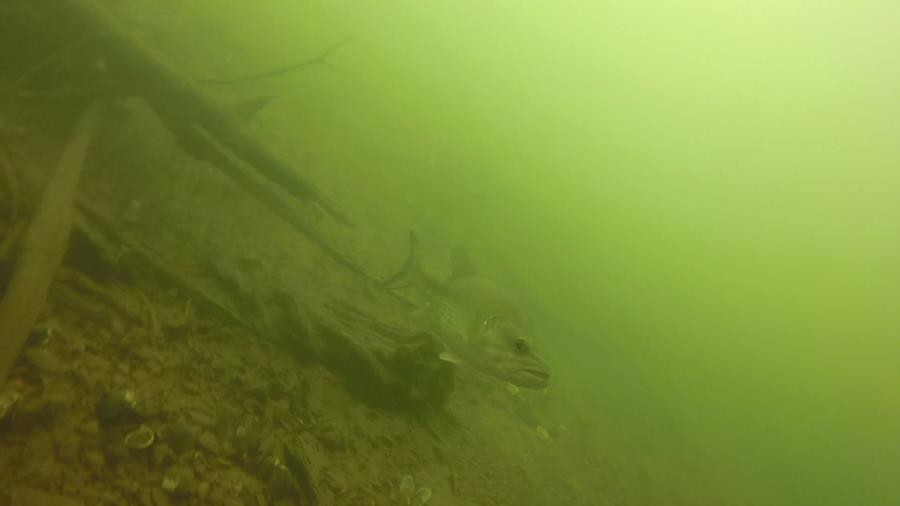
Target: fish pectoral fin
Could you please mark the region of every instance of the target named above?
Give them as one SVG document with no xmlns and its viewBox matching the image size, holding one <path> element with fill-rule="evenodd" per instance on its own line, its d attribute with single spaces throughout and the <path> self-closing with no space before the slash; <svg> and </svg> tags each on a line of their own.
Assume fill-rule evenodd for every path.
<svg viewBox="0 0 900 506">
<path fill-rule="evenodd" d="M 458 364 L 462 364 L 465 362 L 462 358 L 450 351 L 443 351 L 438 356 L 440 360 L 451 363 Z"/>
</svg>

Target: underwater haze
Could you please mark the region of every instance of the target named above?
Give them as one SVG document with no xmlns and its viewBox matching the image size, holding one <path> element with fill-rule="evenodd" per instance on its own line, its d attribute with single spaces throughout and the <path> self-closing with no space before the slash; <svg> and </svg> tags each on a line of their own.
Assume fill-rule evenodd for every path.
<svg viewBox="0 0 900 506">
<path fill-rule="evenodd" d="M 445 269 L 447 246 L 464 242 L 488 273 L 519 295 L 538 330 L 537 344 L 553 371 L 551 389 L 572 400 L 594 429 L 597 451 L 643 469 L 642 477 L 623 477 L 633 494 L 651 504 L 770 505 L 900 505 L 900 135 L 900 2 L 794 2 L 781 0 L 656 2 L 640 1 L 276 1 L 250 5 L 232 1 L 186 3 L 180 16 L 208 16 L 243 39 L 257 68 L 276 66 L 353 36 L 332 61 L 339 69 L 317 69 L 274 82 L 281 106 L 260 118 L 260 128 L 272 130 L 278 113 L 294 128 L 285 134 L 315 138 L 320 152 L 315 175 L 356 216 L 359 226 L 401 258 L 407 229 L 417 229 L 435 269 Z"/>
</svg>

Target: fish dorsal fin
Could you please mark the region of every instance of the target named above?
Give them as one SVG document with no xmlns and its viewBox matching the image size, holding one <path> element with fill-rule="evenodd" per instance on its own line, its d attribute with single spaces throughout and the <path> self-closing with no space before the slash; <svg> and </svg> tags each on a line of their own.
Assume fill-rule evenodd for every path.
<svg viewBox="0 0 900 506">
<path fill-rule="evenodd" d="M 229 108 L 234 115 L 240 120 L 244 122 L 248 122 L 256 116 L 258 112 L 271 102 L 275 97 L 272 95 L 266 95 L 244 100 L 229 104 Z"/>
<path fill-rule="evenodd" d="M 474 263 L 465 247 L 458 245 L 453 248 L 451 256 L 451 279 L 459 278 L 477 275 L 478 273 Z"/>
<path fill-rule="evenodd" d="M 438 355 L 439 359 L 443 361 L 455 364 L 463 364 L 464 360 L 460 357 L 451 351 L 447 350 L 442 352 Z"/>
</svg>

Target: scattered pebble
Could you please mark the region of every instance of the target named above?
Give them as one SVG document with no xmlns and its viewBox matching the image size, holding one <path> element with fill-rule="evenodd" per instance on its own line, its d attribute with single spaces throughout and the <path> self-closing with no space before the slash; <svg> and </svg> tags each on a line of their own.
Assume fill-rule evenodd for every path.
<svg viewBox="0 0 900 506">
<path fill-rule="evenodd" d="M 95 437 L 100 434 L 100 430 L 99 423 L 95 420 L 88 420 L 75 427 L 78 433 L 84 436 L 91 437 Z"/>
<path fill-rule="evenodd" d="M 52 375 L 65 373 L 71 369 L 70 365 L 59 358 L 47 348 L 43 347 L 31 347 L 26 350 L 25 354 L 34 366 L 43 373 Z"/>
<path fill-rule="evenodd" d="M 188 416 L 190 420 L 197 424 L 205 427 L 210 428 L 215 426 L 215 422 L 214 418 L 210 415 L 198 410 L 192 410 L 188 412 Z"/>
<path fill-rule="evenodd" d="M 9 503 L 13 506 L 83 506 L 83 502 L 77 499 L 61 495 L 45 492 L 37 489 L 25 488 L 21 488 L 13 491 L 10 495 L 10 499 Z"/>
<path fill-rule="evenodd" d="M 102 453 L 96 450 L 89 450 L 84 453 L 83 460 L 89 469 L 96 475 L 100 475 L 106 467 L 106 460 Z"/>
<path fill-rule="evenodd" d="M 209 431 L 204 431 L 200 436 L 197 441 L 200 447 L 201 447 L 213 454 L 218 454 L 220 451 L 220 445 L 216 437 Z"/>
<path fill-rule="evenodd" d="M 130 390 L 118 390 L 104 394 L 97 406 L 96 411 L 97 417 L 101 425 L 110 425 L 135 421 L 140 418 L 136 410 L 137 402 L 137 398 L 134 392 Z"/>
<path fill-rule="evenodd" d="M 171 505 L 171 501 L 164 488 L 154 487 L 151 491 L 151 496 L 152 502 L 151 506 L 167 506 Z"/>
<path fill-rule="evenodd" d="M 200 482 L 197 486 L 196 494 L 198 498 L 202 500 L 206 499 L 209 495 L 212 488 L 209 482 L 203 481 L 205 482 Z"/>
<path fill-rule="evenodd" d="M 165 472 L 161 484 L 162 488 L 169 494 L 176 497 L 184 497 L 193 494 L 196 490 L 195 474 L 192 468 L 182 465 L 174 465 Z"/>
<path fill-rule="evenodd" d="M 191 427 L 184 423 L 176 422 L 167 426 L 163 432 L 163 438 L 166 442 L 176 454 L 184 453 L 193 450 L 195 442 L 195 432 Z"/>
<path fill-rule="evenodd" d="M 174 453 L 170 447 L 164 443 L 158 443 L 153 446 L 152 453 L 152 462 L 157 466 L 165 466 L 170 465 L 175 461 L 175 457 Z"/>
</svg>

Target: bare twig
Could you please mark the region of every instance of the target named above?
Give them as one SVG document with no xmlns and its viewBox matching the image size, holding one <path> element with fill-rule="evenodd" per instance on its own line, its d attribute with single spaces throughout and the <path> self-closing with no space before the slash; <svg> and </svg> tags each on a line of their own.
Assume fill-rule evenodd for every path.
<svg viewBox="0 0 900 506">
<path fill-rule="evenodd" d="M 225 79 L 207 78 L 202 78 L 198 80 L 201 84 L 214 85 L 230 85 L 256 79 L 279 76 L 294 71 L 318 65 L 326 66 L 340 70 L 335 65 L 328 61 L 328 57 L 352 40 L 351 36 L 328 48 L 315 57 L 296 63 L 248 75 Z"/>
</svg>

